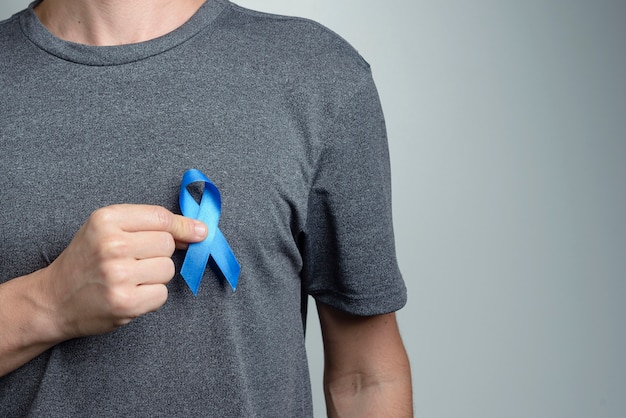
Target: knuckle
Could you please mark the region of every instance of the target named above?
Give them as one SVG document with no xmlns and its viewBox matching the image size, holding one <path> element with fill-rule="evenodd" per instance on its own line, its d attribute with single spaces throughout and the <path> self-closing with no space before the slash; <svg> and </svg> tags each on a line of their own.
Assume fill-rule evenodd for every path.
<svg viewBox="0 0 626 418">
<path fill-rule="evenodd" d="M 172 214 L 168 210 L 164 208 L 156 205 L 153 209 L 153 214 L 155 221 L 157 225 L 160 230 L 169 230 L 172 225 Z"/>
<path fill-rule="evenodd" d="M 118 216 L 116 215 L 117 209 L 113 206 L 109 206 L 97 209 L 91 213 L 84 226 L 85 226 L 88 238 L 92 239 L 97 239 L 111 231 L 115 227 Z"/>
<path fill-rule="evenodd" d="M 112 205 L 107 207 L 99 208 L 92 212 L 89 219 L 90 223 L 97 226 L 102 225 L 108 225 L 112 224 L 115 217 L 115 213 L 116 209 Z"/>
<path fill-rule="evenodd" d="M 162 268 L 163 274 L 169 279 L 173 278 L 175 274 L 175 265 L 173 260 L 169 258 L 164 258 L 164 260 Z"/>
<path fill-rule="evenodd" d="M 118 288 L 111 288 L 107 293 L 106 299 L 112 316 L 119 322 L 127 321 L 138 316 L 138 315 L 134 310 L 134 300 L 132 296 L 129 292 L 126 287 L 122 287 Z"/>
<path fill-rule="evenodd" d="M 96 243 L 96 253 L 100 259 L 122 258 L 128 256 L 130 249 L 128 244 L 122 237 L 115 235 L 104 237 Z"/>
<path fill-rule="evenodd" d="M 168 298 L 169 294 L 168 289 L 166 285 L 154 285 L 154 293 L 153 297 L 154 305 L 151 311 L 156 311 L 165 304 Z"/>
<path fill-rule="evenodd" d="M 165 253 L 171 256 L 174 252 L 176 248 L 176 244 L 174 239 L 172 235 L 168 233 L 162 235 L 162 244 L 164 248 Z"/>
<path fill-rule="evenodd" d="M 108 263 L 101 263 L 99 269 L 99 274 L 103 281 L 108 284 L 114 286 L 126 283 L 131 279 L 131 273 L 126 265 L 122 263 L 116 263 L 110 262 Z"/>
<path fill-rule="evenodd" d="M 173 260 L 167 257 L 161 257 L 152 261 L 152 274 L 150 278 L 150 283 L 167 283 L 174 277 L 175 273 L 175 266 Z"/>
</svg>

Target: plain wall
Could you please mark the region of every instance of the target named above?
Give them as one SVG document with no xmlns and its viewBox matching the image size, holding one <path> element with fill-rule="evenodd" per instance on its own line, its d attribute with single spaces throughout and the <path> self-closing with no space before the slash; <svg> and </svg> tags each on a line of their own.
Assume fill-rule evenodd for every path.
<svg viewBox="0 0 626 418">
<path fill-rule="evenodd" d="M 413 371 L 415 407 L 417 417 L 521 417 L 626 417 L 626 2 L 619 0 L 434 1 L 312 0 L 242 0 L 237 3 L 251 8 L 311 18 L 325 24 L 353 44 L 372 66 L 387 118 L 393 172 L 394 216 L 399 261 L 409 289 L 409 303 L 398 315 Z M 319 332 L 314 309 L 310 314 L 308 340 L 316 416 L 325 416 L 321 383 L 323 362 Z M 27 5 L 27 1 L 6 0 L 0 3 L 0 20 Z"/>
</svg>

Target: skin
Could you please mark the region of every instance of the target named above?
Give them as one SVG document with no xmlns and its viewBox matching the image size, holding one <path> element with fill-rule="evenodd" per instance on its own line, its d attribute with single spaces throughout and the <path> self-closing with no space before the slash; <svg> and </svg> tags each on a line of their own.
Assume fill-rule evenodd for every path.
<svg viewBox="0 0 626 418">
<path fill-rule="evenodd" d="M 205 1 L 203 0 L 45 0 L 35 8 L 36 14 L 49 31 L 60 38 L 72 42 L 96 46 L 108 46 L 130 44 L 150 40 L 166 34 L 176 29 L 189 19 Z"/>
<path fill-rule="evenodd" d="M 96 210 L 77 233 L 67 248 L 47 267 L 31 274 L 13 279 L 0 285 L 0 376 L 10 372 L 56 344 L 73 338 L 110 332 L 143 314 L 157 310 L 166 302 L 168 293 L 166 285 L 174 276 L 175 270 L 171 257 L 176 247 L 183 248 L 189 243 L 200 241 L 206 237 L 207 229 L 201 222 L 173 214 L 162 207 L 138 205 L 116 205 Z"/>
<path fill-rule="evenodd" d="M 398 328 L 395 313 L 365 317 L 354 316 L 318 302 L 317 307 L 320 320 L 324 347 L 324 390 L 328 417 L 398 417 L 412 417 L 412 387 L 409 361 Z"/>
<path fill-rule="evenodd" d="M 175 248 L 184 248 L 189 243 L 200 241 L 207 235 L 206 226 L 197 221 L 175 215 L 161 207 L 138 205 L 116 205 L 96 210 L 78 232 L 67 248 L 49 267 L 0 284 L 0 376 L 9 373 L 56 344 L 73 338 L 110 332 L 144 314 L 159 309 L 167 300 L 167 284 L 175 273 L 171 256 Z M 413 417 L 410 366 L 394 314 L 361 317 L 351 315 L 318 302 L 318 310 L 323 337 L 325 360 L 324 389 L 329 417 Z M 45 0 L 34 10 L 42 22 L 55 36 L 72 42 L 100 46 L 119 45 L 146 41 L 169 33 L 187 21 L 205 0 Z"/>
</svg>

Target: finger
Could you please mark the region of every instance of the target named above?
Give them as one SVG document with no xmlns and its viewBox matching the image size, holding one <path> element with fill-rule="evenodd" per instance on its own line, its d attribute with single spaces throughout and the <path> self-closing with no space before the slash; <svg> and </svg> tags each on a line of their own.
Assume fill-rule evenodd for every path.
<svg viewBox="0 0 626 418">
<path fill-rule="evenodd" d="M 94 249 L 93 252 L 99 254 L 102 260 L 107 259 L 128 259 L 137 260 L 158 257 L 171 257 L 175 249 L 175 241 L 170 233 L 158 231 L 147 231 L 127 233 L 122 231 L 105 237 L 92 244 Z"/>
<path fill-rule="evenodd" d="M 206 236 L 208 231 L 206 225 L 197 220 L 177 215 L 162 207 L 150 205 L 140 205 L 123 204 L 119 205 L 113 205 L 99 209 L 93 213 L 91 217 L 94 222 L 101 225 L 115 225 L 122 230 L 128 232 L 155 231 L 160 231 L 169 232 L 175 240 L 188 243 L 202 241 Z"/>
<path fill-rule="evenodd" d="M 179 215 L 173 215 L 173 222 L 172 227 L 168 230 L 178 245 L 183 247 L 187 244 L 201 241 L 205 239 L 208 234 L 208 228 L 203 222 Z"/>
<path fill-rule="evenodd" d="M 136 287 L 135 292 L 136 302 L 135 306 L 136 312 L 136 316 L 155 311 L 162 307 L 167 300 L 168 294 L 168 288 L 163 284 L 144 284 Z"/>
<path fill-rule="evenodd" d="M 128 255 L 138 260 L 159 257 L 170 257 L 173 253 L 176 247 L 175 241 L 170 233 L 161 231 L 143 231 L 141 232 L 135 232 L 126 234 L 127 243 L 126 244 L 130 252 Z"/>
<path fill-rule="evenodd" d="M 175 276 L 175 268 L 174 263 L 170 257 L 159 257 L 157 258 L 150 258 L 136 261 L 134 272 L 133 281 L 136 285 L 162 284 L 166 284 Z"/>
</svg>

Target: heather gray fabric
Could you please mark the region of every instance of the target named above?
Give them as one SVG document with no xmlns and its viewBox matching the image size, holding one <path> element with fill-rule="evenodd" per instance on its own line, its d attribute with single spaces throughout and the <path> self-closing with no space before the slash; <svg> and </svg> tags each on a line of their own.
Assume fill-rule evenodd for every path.
<svg viewBox="0 0 626 418">
<path fill-rule="evenodd" d="M 302 319 L 308 293 L 323 302 L 358 315 L 385 313 L 402 308 L 407 294 L 395 260 L 390 205 L 389 167 L 384 122 L 368 64 L 343 40 L 319 25 L 305 20 L 273 16 L 245 10 L 224 0 L 209 0 L 188 23 L 170 34 L 145 43 L 115 47 L 92 47 L 67 43 L 50 35 L 29 9 L 0 24 L 0 205 L 0 282 L 46 267 L 66 246 L 90 213 L 98 207 L 120 202 L 158 204 L 178 212 L 177 195 L 182 173 L 196 167 L 209 176 L 221 191 L 223 204 L 220 226 L 243 267 L 238 290 L 234 293 L 209 269 L 195 298 L 178 275 L 168 284 L 170 296 L 163 309 L 140 318 L 110 334 L 72 340 L 62 343 L 0 380 L 0 416 L 129 416 L 302 417 L 312 415 Z M 185 253 L 175 253 L 178 272 Z"/>
</svg>

